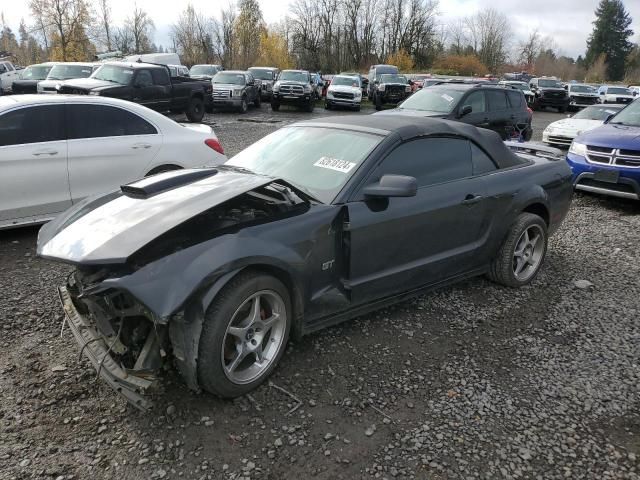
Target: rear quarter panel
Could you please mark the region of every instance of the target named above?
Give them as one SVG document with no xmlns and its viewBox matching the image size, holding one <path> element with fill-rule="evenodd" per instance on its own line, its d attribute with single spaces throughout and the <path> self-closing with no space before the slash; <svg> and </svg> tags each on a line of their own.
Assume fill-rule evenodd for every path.
<svg viewBox="0 0 640 480">
<path fill-rule="evenodd" d="M 499 170 L 486 176 L 491 227 L 491 231 L 487 246 L 487 254 L 491 256 L 496 252 L 518 215 L 533 205 L 542 205 L 548 211 L 548 225 L 550 234 L 554 233 L 560 225 L 568 212 L 572 196 L 571 171 L 566 162 L 559 160 L 551 160 L 535 157 L 528 157 L 533 159 L 530 164 L 508 169 Z"/>
</svg>

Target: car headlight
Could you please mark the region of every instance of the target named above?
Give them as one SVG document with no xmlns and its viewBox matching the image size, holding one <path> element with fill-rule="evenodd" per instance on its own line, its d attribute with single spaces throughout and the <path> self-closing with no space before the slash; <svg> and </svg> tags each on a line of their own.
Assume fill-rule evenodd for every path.
<svg viewBox="0 0 640 480">
<path fill-rule="evenodd" d="M 575 141 L 573 141 L 569 149 L 569 153 L 570 153 L 584 157 L 586 157 L 587 149 L 586 145 Z"/>
<path fill-rule="evenodd" d="M 328 97 L 332 98 L 333 96 L 333 91 L 327 91 L 327 97 Z"/>
<path fill-rule="evenodd" d="M 233 94 L 231 94 L 235 97 L 236 96 L 241 96 L 242 94 L 242 89 L 233 89 Z"/>
<path fill-rule="evenodd" d="M 381 91 L 385 91 L 385 85 L 383 84 L 381 85 L 379 85 L 378 90 Z"/>
<path fill-rule="evenodd" d="M 100 92 L 96 91 L 91 91 L 90 90 L 89 95 L 95 96 L 99 96 L 100 94 Z"/>
<path fill-rule="evenodd" d="M 280 82 L 276 82 L 273 86 L 272 90 L 274 91 L 272 92 L 278 92 L 280 88 Z"/>
<path fill-rule="evenodd" d="M 311 93 L 312 89 L 310 85 L 305 85 L 304 88 L 304 92 L 307 93 Z"/>
<path fill-rule="evenodd" d="M 357 90 L 354 94 L 355 98 L 361 98 L 362 94 L 363 93 L 359 90 Z"/>
</svg>

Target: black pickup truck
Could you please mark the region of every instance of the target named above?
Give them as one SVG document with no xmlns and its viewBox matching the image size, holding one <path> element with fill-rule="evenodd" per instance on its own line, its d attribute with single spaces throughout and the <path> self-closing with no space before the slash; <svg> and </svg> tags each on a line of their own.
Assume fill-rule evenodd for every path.
<svg viewBox="0 0 640 480">
<path fill-rule="evenodd" d="M 59 93 L 68 94 L 83 94 L 118 98 L 134 102 L 159 111 L 171 111 L 175 113 L 185 113 L 190 122 L 200 122 L 204 115 L 205 110 L 212 107 L 212 85 L 210 81 L 193 80 L 185 77 L 177 77 L 171 78 L 168 67 L 163 65 L 143 63 L 106 63 L 95 72 L 90 78 L 72 80 L 62 83 L 59 89 Z"/>
</svg>

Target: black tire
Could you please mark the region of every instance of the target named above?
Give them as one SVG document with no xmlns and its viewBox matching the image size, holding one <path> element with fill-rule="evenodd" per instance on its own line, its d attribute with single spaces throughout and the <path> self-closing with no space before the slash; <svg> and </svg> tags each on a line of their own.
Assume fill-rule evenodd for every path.
<svg viewBox="0 0 640 480">
<path fill-rule="evenodd" d="M 271 102 L 271 107 L 272 111 L 279 111 L 280 107 L 280 104 L 276 102 Z"/>
<path fill-rule="evenodd" d="M 154 168 L 145 175 L 145 177 L 146 177 L 169 171 L 180 170 L 182 169 L 182 167 L 175 165 L 161 165 Z"/>
<path fill-rule="evenodd" d="M 378 94 L 374 94 L 374 99 L 375 109 L 378 111 L 382 110 L 382 103 L 380 98 Z"/>
<path fill-rule="evenodd" d="M 548 238 L 547 233 L 547 226 L 544 220 L 537 215 L 529 213 L 521 213 L 515 220 L 495 257 L 492 261 L 487 275 L 490 280 L 494 282 L 508 287 L 517 288 L 531 283 L 538 273 L 543 264 L 546 255 Z M 541 257 L 539 262 L 535 268 L 526 279 L 521 279 L 517 278 L 514 272 L 514 255 L 517 244 L 526 230 L 533 227 L 542 233 Z"/>
<path fill-rule="evenodd" d="M 355 106 L 354 109 L 357 113 L 358 112 L 361 110 L 361 105 L 359 104 Z"/>
<path fill-rule="evenodd" d="M 567 107 L 558 107 L 558 112 L 561 113 L 565 113 L 567 109 Z"/>
<path fill-rule="evenodd" d="M 533 135 L 533 129 L 530 127 L 528 127 L 525 131 L 523 136 L 525 141 L 530 141 Z"/>
<path fill-rule="evenodd" d="M 261 106 L 261 97 L 259 93 L 254 100 L 254 105 L 256 108 L 260 108 Z"/>
<path fill-rule="evenodd" d="M 277 365 L 285 351 L 291 327 L 292 317 L 291 301 L 288 290 L 280 281 L 273 277 L 265 274 L 253 271 L 247 271 L 241 273 L 230 281 L 221 291 L 206 311 L 199 343 L 198 364 L 198 377 L 199 385 L 206 391 L 225 398 L 233 398 L 248 393 L 256 388 L 269 377 Z M 286 325 L 280 347 L 270 364 L 255 380 L 249 383 L 236 383 L 230 380 L 224 370 L 222 361 L 225 345 L 225 335 L 229 324 L 233 319 L 233 315 L 243 303 L 255 293 L 266 290 L 275 291 L 284 301 L 286 312 Z"/>
<path fill-rule="evenodd" d="M 248 109 L 248 103 L 246 97 L 247 96 L 243 96 L 241 100 L 241 103 L 239 107 L 239 113 L 243 113 L 241 114 L 247 113 Z"/>
<path fill-rule="evenodd" d="M 304 110 L 307 112 L 312 113 L 314 109 L 314 102 L 315 101 L 311 100 L 304 106 Z"/>
<path fill-rule="evenodd" d="M 195 97 L 190 100 L 186 113 L 185 111 L 187 117 L 190 122 L 197 123 L 201 122 L 204 116 L 204 103 L 202 99 L 197 97 Z"/>
<path fill-rule="evenodd" d="M 326 101 L 325 102 L 324 108 L 327 110 L 331 110 L 331 108 L 332 108 L 330 103 Z"/>
</svg>

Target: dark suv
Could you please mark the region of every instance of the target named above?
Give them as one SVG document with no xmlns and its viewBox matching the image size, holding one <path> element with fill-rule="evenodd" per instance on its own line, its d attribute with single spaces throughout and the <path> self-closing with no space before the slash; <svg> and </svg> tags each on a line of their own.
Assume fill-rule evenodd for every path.
<svg viewBox="0 0 640 480">
<path fill-rule="evenodd" d="M 531 126 L 532 116 L 522 91 L 518 89 L 507 89 L 494 85 L 490 85 L 459 83 L 445 83 L 420 90 L 415 93 L 396 108 L 377 113 L 375 115 L 394 114 L 435 117 L 458 121 L 493 130 L 497 132 L 504 140 L 520 136 L 526 141 L 530 140 L 533 132 Z"/>
<path fill-rule="evenodd" d="M 570 103 L 570 99 L 568 94 L 561 82 L 552 78 L 532 78 L 529 83 L 530 90 L 534 93 L 535 97 L 531 109 L 536 110 L 546 107 L 552 107 L 557 108 L 558 112 L 563 113 L 568 109 Z"/>
<path fill-rule="evenodd" d="M 401 102 L 411 95 L 411 86 L 407 77 L 403 75 L 395 74 L 381 74 L 376 79 L 371 89 L 371 97 L 376 109 L 381 111 L 384 104 L 397 104 Z"/>
</svg>

